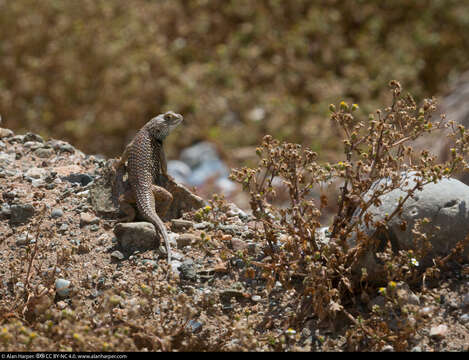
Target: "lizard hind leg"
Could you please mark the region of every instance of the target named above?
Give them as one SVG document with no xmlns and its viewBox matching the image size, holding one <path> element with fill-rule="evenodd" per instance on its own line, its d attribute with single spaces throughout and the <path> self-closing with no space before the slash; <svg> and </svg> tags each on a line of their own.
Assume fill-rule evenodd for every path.
<svg viewBox="0 0 469 360">
<path fill-rule="evenodd" d="M 162 187 L 161 186 L 153 185 L 152 187 L 152 191 L 155 201 L 155 209 L 161 218 L 162 217 L 166 214 L 173 200 L 173 196 L 169 191 Z"/>
</svg>

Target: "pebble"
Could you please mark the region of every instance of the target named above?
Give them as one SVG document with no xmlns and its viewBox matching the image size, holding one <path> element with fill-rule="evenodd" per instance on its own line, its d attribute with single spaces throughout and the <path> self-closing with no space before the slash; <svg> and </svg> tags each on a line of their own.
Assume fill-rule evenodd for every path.
<svg viewBox="0 0 469 360">
<path fill-rule="evenodd" d="M 0 215 L 5 216 L 7 217 L 11 215 L 11 209 L 9 204 L 2 204 L 2 206 L 0 208 Z"/>
<path fill-rule="evenodd" d="M 58 301 L 57 304 L 57 308 L 60 310 L 62 310 L 66 308 L 67 307 L 67 303 L 63 301 Z"/>
<path fill-rule="evenodd" d="M 51 217 L 55 219 L 58 218 L 59 218 L 63 216 L 63 210 L 59 208 L 54 208 L 51 213 Z"/>
<path fill-rule="evenodd" d="M 70 293 L 70 287 L 71 283 L 70 281 L 65 279 L 60 278 L 55 281 L 55 286 L 57 294 L 61 297 L 67 297 Z"/>
<path fill-rule="evenodd" d="M 23 145 L 24 147 L 32 150 L 36 150 L 42 147 L 43 145 L 42 143 L 34 141 L 26 141 Z"/>
<path fill-rule="evenodd" d="M 469 324 L 469 315 L 467 312 L 466 314 L 462 314 L 459 318 L 460 322 L 463 324 Z"/>
<path fill-rule="evenodd" d="M 11 130 L 6 128 L 0 128 L 0 139 L 12 137 L 14 134 L 15 133 Z"/>
<path fill-rule="evenodd" d="M 34 151 L 35 156 L 39 157 L 40 158 L 47 158 L 51 157 L 54 153 L 54 150 L 50 148 L 38 148 L 38 149 Z"/>
<path fill-rule="evenodd" d="M 34 133 L 29 132 L 25 134 L 23 140 L 25 142 L 35 142 L 44 143 L 44 139 L 39 135 Z"/>
<path fill-rule="evenodd" d="M 25 172 L 25 177 L 28 177 L 34 179 L 38 179 L 43 178 L 46 174 L 46 170 L 43 168 L 32 167 Z"/>
<path fill-rule="evenodd" d="M 80 227 L 86 226 L 87 225 L 91 225 L 99 223 L 99 218 L 89 213 L 80 213 Z"/>
<path fill-rule="evenodd" d="M 176 238 L 177 246 L 178 249 L 191 245 L 197 242 L 199 238 L 199 237 L 193 234 L 186 233 L 180 235 Z"/>
<path fill-rule="evenodd" d="M 393 352 L 395 351 L 393 346 L 389 345 L 385 345 L 381 350 L 383 352 Z"/>
<path fill-rule="evenodd" d="M 191 332 L 195 334 L 200 332 L 202 330 L 203 326 L 204 325 L 200 322 L 192 319 L 187 323 L 186 328 L 190 329 Z"/>
<path fill-rule="evenodd" d="M 248 248 L 249 244 L 244 241 L 240 239 L 236 238 L 232 238 L 231 241 L 231 245 L 234 251 L 242 250 Z"/>
<path fill-rule="evenodd" d="M 194 264 L 192 259 L 188 259 L 183 262 L 182 263 L 179 267 L 179 272 L 181 273 L 181 277 L 188 280 L 194 281 L 198 278 L 196 272 L 194 268 Z"/>
<path fill-rule="evenodd" d="M 117 250 L 111 253 L 111 258 L 113 258 L 119 260 L 119 261 L 124 259 L 125 257 L 123 253 Z"/>
<path fill-rule="evenodd" d="M 251 298 L 252 301 L 257 302 L 261 301 L 262 297 L 261 299 L 261 296 L 257 295 L 253 295 Z"/>
<path fill-rule="evenodd" d="M 171 222 L 171 229 L 174 231 L 183 231 L 192 228 L 194 224 L 193 223 L 192 221 L 181 219 L 172 219 Z"/>
<path fill-rule="evenodd" d="M 430 332 L 429 334 L 431 338 L 437 339 L 441 339 L 445 337 L 448 331 L 448 327 L 446 325 L 442 324 L 437 326 L 431 327 Z"/>
<path fill-rule="evenodd" d="M 153 267 L 153 269 L 156 269 L 158 267 L 158 263 L 154 260 L 148 259 L 144 259 L 141 261 L 142 265 L 147 266 L 149 265 Z"/>
<path fill-rule="evenodd" d="M 71 183 L 76 183 L 82 185 L 80 186 L 85 186 L 87 185 L 95 179 L 90 175 L 85 173 L 73 173 L 67 176 L 61 177 L 61 179 L 67 181 Z"/>
</svg>

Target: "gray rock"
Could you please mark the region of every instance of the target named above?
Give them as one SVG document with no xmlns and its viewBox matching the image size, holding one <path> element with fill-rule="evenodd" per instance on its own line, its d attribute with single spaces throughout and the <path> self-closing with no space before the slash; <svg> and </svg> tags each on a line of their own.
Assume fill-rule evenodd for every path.
<svg viewBox="0 0 469 360">
<path fill-rule="evenodd" d="M 465 313 L 467 314 L 463 314 L 459 317 L 459 321 L 463 324 L 469 324 L 469 314 Z"/>
<path fill-rule="evenodd" d="M 178 236 L 176 240 L 178 249 L 180 249 L 186 246 L 192 245 L 200 239 L 198 236 L 192 234 L 186 233 L 187 234 L 182 234 Z"/>
<path fill-rule="evenodd" d="M 181 152 L 180 159 L 185 163 L 191 168 L 195 168 L 203 163 L 208 162 L 219 159 L 215 146 L 209 142 L 200 142 L 185 149 Z"/>
<path fill-rule="evenodd" d="M 65 180 L 72 183 L 77 183 L 81 185 L 81 186 L 85 186 L 87 185 L 94 180 L 93 176 L 86 174 L 78 173 L 74 173 L 67 176 L 60 178 L 63 180 Z"/>
<path fill-rule="evenodd" d="M 187 323 L 186 327 L 188 330 L 195 334 L 200 332 L 202 330 L 203 324 L 200 322 L 195 320 L 191 320 Z"/>
<path fill-rule="evenodd" d="M 35 150 L 40 148 L 44 145 L 40 142 L 34 141 L 27 141 L 23 144 L 24 148 Z"/>
<path fill-rule="evenodd" d="M 46 169 L 42 168 L 32 167 L 25 172 L 25 177 L 28 177 L 34 179 L 38 179 L 42 178 L 46 176 Z"/>
<path fill-rule="evenodd" d="M 189 229 L 193 227 L 193 222 L 188 220 L 180 219 L 172 219 L 171 222 L 171 229 L 174 231 L 183 231 Z"/>
<path fill-rule="evenodd" d="M 111 253 L 111 258 L 113 258 L 120 261 L 121 260 L 123 260 L 125 258 L 124 253 L 123 255 L 120 251 L 116 250 Z"/>
<path fill-rule="evenodd" d="M 182 161 L 176 160 L 170 160 L 167 164 L 167 170 L 169 175 L 173 177 L 175 181 L 185 183 L 187 184 L 187 180 L 190 176 L 192 171 L 189 165 Z"/>
<path fill-rule="evenodd" d="M 187 280 L 194 281 L 197 279 L 197 274 L 194 268 L 194 264 L 192 260 L 190 259 L 183 261 L 182 263 L 178 269 L 180 273 L 182 278 Z"/>
<path fill-rule="evenodd" d="M 71 282 L 69 280 L 58 278 L 55 282 L 56 293 L 61 297 L 67 297 L 70 293 Z"/>
<path fill-rule="evenodd" d="M 155 269 L 159 266 L 158 265 L 157 261 L 149 259 L 144 259 L 141 261 L 142 265 L 146 266 L 150 266 L 154 269 Z"/>
<path fill-rule="evenodd" d="M 415 192 L 414 198 L 409 198 L 404 205 L 401 217 L 395 216 L 391 219 L 385 234 L 378 235 L 380 239 L 390 238 L 395 248 L 402 249 L 416 249 L 412 230 L 416 220 L 426 218 L 430 219 L 430 223 L 423 229 L 428 233 L 432 248 L 426 257 L 420 262 L 420 266 L 425 267 L 431 265 L 434 257 L 447 255 L 459 241 L 463 240 L 469 232 L 467 225 L 469 221 L 469 187 L 456 179 L 443 179 L 437 183 L 431 183 L 424 186 L 422 190 Z M 371 206 L 368 212 L 373 215 L 373 221 L 379 221 L 384 220 L 386 214 L 392 214 L 401 198 L 407 195 L 405 190 L 412 188 L 415 184 L 416 175 L 410 174 L 407 183 L 403 183 L 401 187 L 390 192 L 380 197 L 381 206 Z M 374 254 L 366 254 L 359 267 L 366 267 L 371 279 L 380 267 Z M 364 233 L 370 235 L 376 231 L 374 227 L 367 228 L 364 224 L 361 229 Z M 373 185 L 372 189 L 385 184 L 387 180 L 381 180 Z M 353 235 L 349 240 L 349 245 L 353 247 L 356 243 L 356 239 Z M 403 220 L 408 224 L 404 230 L 400 227 Z M 469 247 L 465 251 L 466 257 L 469 253 Z M 369 198 L 369 192 L 363 198 Z M 438 225 L 439 231 L 435 230 Z M 358 210 L 355 215 L 359 214 Z"/>
<path fill-rule="evenodd" d="M 46 145 L 51 146 L 54 150 L 62 152 L 68 152 L 73 154 L 75 152 L 75 148 L 70 144 L 64 141 L 58 140 L 53 139 L 46 142 Z"/>
<path fill-rule="evenodd" d="M 38 149 L 34 151 L 35 156 L 39 157 L 40 158 L 48 158 L 54 154 L 54 150 L 50 148 L 38 148 Z"/>
<path fill-rule="evenodd" d="M 0 128 L 0 139 L 12 137 L 14 134 L 15 133 L 11 130 L 6 128 Z"/>
<path fill-rule="evenodd" d="M 16 225 L 24 223 L 28 221 L 34 214 L 34 209 L 33 205 L 29 204 L 13 204 L 15 205 L 11 205 L 10 210 L 11 210 L 10 221 L 11 224 Z"/>
<path fill-rule="evenodd" d="M 10 143 L 23 143 L 24 141 L 25 135 L 15 135 L 13 136 L 8 139 Z"/>
<path fill-rule="evenodd" d="M 7 217 L 9 217 L 11 214 L 11 208 L 9 204 L 2 204 L 0 208 L 0 215 Z"/>
<path fill-rule="evenodd" d="M 131 253 L 137 250 L 142 251 L 153 249 L 157 249 L 159 244 L 156 240 L 159 237 L 152 223 L 146 222 L 131 222 L 127 223 L 118 223 L 114 228 L 114 234 L 115 234 L 119 245 L 120 245 L 124 252 Z"/>
<path fill-rule="evenodd" d="M 40 135 L 29 132 L 24 135 L 24 141 L 27 142 L 35 142 L 44 143 L 44 140 Z"/>
<path fill-rule="evenodd" d="M 211 178 L 224 178 L 228 177 L 229 173 L 228 167 L 219 159 L 214 159 L 212 160 L 203 162 L 194 169 L 193 170 L 190 176 L 187 180 L 190 185 L 194 186 L 198 186 L 202 184 L 206 181 Z"/>
<path fill-rule="evenodd" d="M 59 218 L 63 216 L 63 210 L 59 208 L 56 208 L 51 211 L 51 217 L 55 219 L 58 218 Z"/>
</svg>

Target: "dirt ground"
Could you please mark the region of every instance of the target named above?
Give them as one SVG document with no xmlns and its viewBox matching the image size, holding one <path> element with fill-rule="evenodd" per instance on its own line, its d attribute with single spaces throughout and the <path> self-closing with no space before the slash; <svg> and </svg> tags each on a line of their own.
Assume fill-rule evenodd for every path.
<svg viewBox="0 0 469 360">
<path fill-rule="evenodd" d="M 234 211 L 229 213 L 222 227 L 189 217 L 166 222 L 173 247 L 172 277 L 168 279 L 166 257 L 159 249 L 153 249 L 125 254 L 120 247 L 113 230 L 118 219 L 115 213 L 100 213 L 92 203 L 92 189 L 103 175 L 106 160 L 86 155 L 64 142 L 53 140 L 46 141 L 34 134 L 16 135 L 5 129 L 0 129 L 0 301 L 0 351 L 232 351 L 350 351 L 344 334 L 350 324 L 344 323 L 342 327 L 321 324 L 313 314 L 299 315 L 302 311 L 299 293 L 294 289 L 285 289 L 278 281 L 268 293 L 265 280 L 257 274 L 246 274 L 246 260 L 241 253 L 246 249 L 257 262 L 267 261 L 261 244 L 252 238 L 254 222 Z M 425 314 L 426 322 L 418 333 L 413 334 L 407 351 L 469 351 L 469 267 L 455 266 L 424 292 L 419 289 L 411 289 L 419 298 L 418 310 Z M 392 345 L 382 347 L 380 351 L 393 351 Z M 366 317 L 366 303 L 358 306 Z"/>
</svg>

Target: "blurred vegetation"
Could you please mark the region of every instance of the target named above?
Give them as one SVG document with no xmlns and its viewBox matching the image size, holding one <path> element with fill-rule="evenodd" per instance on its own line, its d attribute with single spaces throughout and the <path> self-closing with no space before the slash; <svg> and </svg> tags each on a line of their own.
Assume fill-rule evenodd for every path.
<svg viewBox="0 0 469 360">
<path fill-rule="evenodd" d="M 71 1 L 49 0 L 0 0 L 0 111 L 6 127 L 36 132 L 70 141 L 85 152 L 117 156 L 134 132 L 153 116 L 169 109 L 185 115 L 185 124 L 177 130 L 180 136 L 169 137 L 170 152 L 199 140 L 214 140 L 228 149 L 242 146 L 258 144 L 265 134 L 306 145 L 327 155 L 338 151 L 337 132 L 326 119 L 329 113 L 328 105 L 339 98 L 360 104 L 360 111 L 367 114 L 388 98 L 385 85 L 393 78 L 400 79 L 417 100 L 443 92 L 450 79 L 467 69 L 469 54 L 469 2 L 458 0 L 396 0 L 389 2 L 374 0 L 328 0 L 318 1 L 296 0 L 260 0 L 255 2 L 244 0 L 151 0 L 117 1 L 93 0 Z"/>
</svg>

